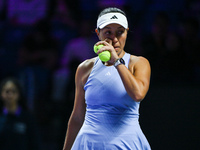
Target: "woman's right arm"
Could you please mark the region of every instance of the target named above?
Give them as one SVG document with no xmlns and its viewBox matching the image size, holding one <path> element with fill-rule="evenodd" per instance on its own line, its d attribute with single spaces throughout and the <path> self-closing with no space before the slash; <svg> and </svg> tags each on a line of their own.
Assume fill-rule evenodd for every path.
<svg viewBox="0 0 200 150">
<path fill-rule="evenodd" d="M 77 135 L 83 123 L 84 119 L 86 106 L 85 103 L 84 94 L 84 90 L 83 88 L 81 75 L 84 73 L 83 70 L 80 65 L 77 69 L 76 75 L 75 77 L 75 81 L 76 89 L 75 98 L 74 107 L 70 118 L 68 123 L 68 127 L 67 131 L 64 145 L 63 150 L 70 150 Z"/>
<path fill-rule="evenodd" d="M 75 79 L 76 90 L 75 97 L 74 107 L 70 118 L 68 123 L 68 127 L 67 131 L 64 145 L 63 150 L 70 150 L 79 131 L 84 121 L 86 108 L 85 100 L 85 96 L 84 85 L 90 73 L 91 69 L 93 65 L 93 61 L 87 60 L 86 61 L 80 64 L 77 69 Z"/>
</svg>

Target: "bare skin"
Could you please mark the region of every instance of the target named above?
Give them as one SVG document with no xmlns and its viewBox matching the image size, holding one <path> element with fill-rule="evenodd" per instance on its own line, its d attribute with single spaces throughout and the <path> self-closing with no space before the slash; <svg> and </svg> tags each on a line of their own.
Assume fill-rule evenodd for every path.
<svg viewBox="0 0 200 150">
<path fill-rule="evenodd" d="M 119 65 L 116 67 L 126 90 L 129 95 L 134 101 L 139 102 L 143 100 L 149 88 L 150 80 L 150 75 L 151 71 L 150 66 L 148 60 L 143 57 L 139 57 L 131 55 L 129 63 L 128 68 L 124 65 Z M 88 78 L 94 64 L 96 58 L 92 58 L 81 63 L 77 69 L 75 80 L 76 87 L 75 102 L 73 110 L 68 124 L 68 128 L 64 145 L 63 150 L 70 150 L 77 135 L 84 121 L 86 106 L 84 97 L 85 95 L 84 86 Z M 98 45 L 103 44 L 104 46 L 96 53 L 98 54 L 103 51 L 108 50 L 111 54 L 111 60 L 107 62 L 103 65 L 109 66 L 113 65 L 117 59 L 122 57 L 125 53 L 124 48 L 126 42 L 127 34 L 128 29 L 125 29 L 121 26 L 117 24 L 110 24 L 105 27 L 99 31 L 97 29 L 95 30 L 100 41 L 95 44 Z"/>
<path fill-rule="evenodd" d="M 18 106 L 18 102 L 19 94 L 17 89 L 15 85 L 15 84 L 10 81 L 8 81 L 4 86 L 1 92 L 1 96 L 4 102 L 4 104 L 6 108 L 9 112 L 14 113 L 16 110 Z"/>
</svg>

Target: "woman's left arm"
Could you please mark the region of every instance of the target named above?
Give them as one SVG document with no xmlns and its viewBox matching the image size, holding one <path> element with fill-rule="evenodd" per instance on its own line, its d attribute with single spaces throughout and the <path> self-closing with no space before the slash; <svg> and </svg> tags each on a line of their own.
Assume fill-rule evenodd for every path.
<svg viewBox="0 0 200 150">
<path fill-rule="evenodd" d="M 149 62 L 146 58 L 142 57 L 138 57 L 134 56 L 131 55 L 130 61 L 128 67 L 129 65 L 128 69 L 125 65 L 118 65 L 116 68 L 121 78 L 125 88 L 130 97 L 137 102 L 139 102 L 143 100 L 147 93 L 149 88 L 150 80 L 151 70 Z"/>
</svg>

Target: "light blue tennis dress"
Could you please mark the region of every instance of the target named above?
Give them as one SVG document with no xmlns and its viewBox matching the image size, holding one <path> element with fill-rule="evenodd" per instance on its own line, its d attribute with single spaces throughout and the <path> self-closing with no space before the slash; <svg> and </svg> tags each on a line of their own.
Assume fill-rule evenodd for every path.
<svg viewBox="0 0 200 150">
<path fill-rule="evenodd" d="M 139 117 L 139 107 L 140 103 L 135 101 L 128 95 L 126 91 L 119 75 L 115 67 L 113 66 L 106 66 L 97 58 L 94 65 L 89 77 L 84 87 L 85 91 L 85 98 L 87 106 L 86 111 L 85 120 L 82 127 L 79 132 L 72 147 L 72 150 L 149 150 L 151 149 L 149 144 L 141 129 L 138 121 Z M 129 58 L 130 60 L 130 54 L 126 53 L 123 57 L 126 66 L 128 69 Z"/>
</svg>

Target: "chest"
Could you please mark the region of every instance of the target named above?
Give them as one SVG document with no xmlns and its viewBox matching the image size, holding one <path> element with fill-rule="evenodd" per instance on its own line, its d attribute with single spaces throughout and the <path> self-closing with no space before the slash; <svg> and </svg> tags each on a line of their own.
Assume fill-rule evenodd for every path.
<svg viewBox="0 0 200 150">
<path fill-rule="evenodd" d="M 121 105 L 127 102 L 127 99 L 129 102 L 129 97 L 125 89 L 122 81 L 115 67 L 112 66 L 108 67 L 100 65 L 95 68 L 92 71 L 85 86 L 85 94 L 86 104 L 93 105 Z"/>
</svg>

